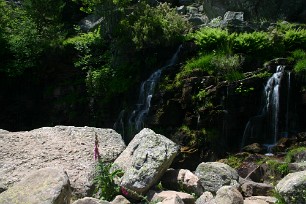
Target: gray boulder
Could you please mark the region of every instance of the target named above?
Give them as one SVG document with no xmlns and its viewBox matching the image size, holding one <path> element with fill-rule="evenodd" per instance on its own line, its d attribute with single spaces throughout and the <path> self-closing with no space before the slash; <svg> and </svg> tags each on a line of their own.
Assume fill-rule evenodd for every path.
<svg viewBox="0 0 306 204">
<path fill-rule="evenodd" d="M 185 169 L 168 169 L 165 173 L 161 180 L 162 186 L 170 190 L 182 190 L 185 192 L 194 193 L 199 196 L 203 194 L 203 188 L 200 182 L 198 177 L 190 171 Z"/>
<path fill-rule="evenodd" d="M 224 14 L 224 18 L 223 20 L 227 22 L 234 21 L 238 21 L 243 22 L 244 20 L 244 13 L 242 12 L 238 12 L 228 11 Z"/>
<path fill-rule="evenodd" d="M 231 186 L 223 186 L 217 191 L 215 199 L 216 204 L 243 204 L 244 202 L 243 197 L 241 194 L 235 187 Z"/>
<path fill-rule="evenodd" d="M 158 202 L 161 204 L 184 204 L 183 200 L 177 195 L 174 197 L 164 199 L 162 202 Z"/>
<path fill-rule="evenodd" d="M 195 202 L 195 198 L 191 195 L 187 193 L 174 191 L 168 191 L 170 190 L 165 191 L 161 191 L 157 192 L 157 191 L 150 190 L 147 195 L 148 201 L 151 202 L 158 202 L 158 201 L 162 202 L 166 200 L 168 200 L 172 198 L 179 197 L 181 201 L 182 200 L 184 204 L 194 204 Z"/>
<path fill-rule="evenodd" d="M 121 195 L 116 196 L 115 199 L 110 203 L 113 204 L 131 204 L 129 200 L 128 200 L 123 196 Z"/>
<path fill-rule="evenodd" d="M 72 203 L 75 204 L 111 204 L 107 201 L 102 201 L 95 198 L 89 197 L 84 197 L 86 198 L 79 199 Z"/>
<path fill-rule="evenodd" d="M 131 192 L 135 192 L 136 194 L 131 193 L 127 196 L 138 198 L 137 194 L 145 194 L 150 188 L 152 186 L 157 183 L 164 173 L 169 167 L 177 154 L 180 147 L 167 138 L 149 129 L 145 128 L 137 134 L 120 156 L 115 160 L 114 164 L 125 172 L 122 178 L 121 185 L 122 187 L 127 189 Z"/>
<path fill-rule="evenodd" d="M 306 169 L 306 162 L 300 162 L 298 163 L 289 163 L 288 166 L 289 172 L 292 173 L 301 171 L 305 171 Z"/>
<path fill-rule="evenodd" d="M 283 197 L 287 204 L 288 203 L 306 203 L 306 196 L 305 192 L 306 184 L 306 171 L 300 171 L 302 172 L 290 173 L 281 180 L 276 186 L 276 191 Z"/>
<path fill-rule="evenodd" d="M 272 195 L 272 194 L 274 187 L 270 184 L 263 183 L 259 183 L 251 181 L 249 181 L 245 180 L 245 181 L 241 186 L 242 193 L 247 197 L 252 196 L 268 196 Z"/>
<path fill-rule="evenodd" d="M 10 188 L 6 191 L 0 194 L 0 204 L 25 204 L 27 203 L 32 204 L 69 204 L 71 197 L 71 192 L 69 180 L 66 172 L 63 170 L 55 168 L 45 168 L 34 172 L 30 174 L 25 178 L 21 181 Z"/>
<path fill-rule="evenodd" d="M 0 130 L 0 134 L 5 134 L 9 133 L 9 131 L 1 129 Z"/>
<path fill-rule="evenodd" d="M 244 203 L 245 204 L 273 204 L 277 202 L 277 199 L 275 197 L 267 196 L 253 196 L 245 198 Z"/>
<path fill-rule="evenodd" d="M 215 201 L 212 193 L 207 191 L 205 192 L 196 200 L 195 204 L 215 204 Z"/>
<path fill-rule="evenodd" d="M 306 23 L 305 15 L 306 7 L 306 0 L 234 0 L 204 0 L 203 3 L 204 11 L 210 19 L 214 18 L 218 16 L 222 16 L 227 11 L 244 11 L 245 15 L 250 19 L 253 18 L 278 19 L 285 19 L 289 20 L 292 19 L 299 20 Z"/>
<path fill-rule="evenodd" d="M 222 187 L 227 185 L 230 186 L 239 186 L 238 181 L 238 175 L 237 171 L 226 164 L 218 162 L 210 162 L 204 163 L 199 164 L 198 167 L 197 166 L 195 173 L 199 178 L 204 191 L 209 191 L 214 193 Z"/>
<path fill-rule="evenodd" d="M 106 161 L 114 161 L 126 147 L 120 135 L 113 130 L 88 127 L 58 126 L 54 127 L 46 127 L 24 132 L 18 132 L 0 133 L 0 184 L 7 188 L 20 180 L 33 170 L 37 170 L 46 167 L 61 167 L 66 170 L 70 180 L 73 191 L 78 197 L 83 197 L 87 195 L 93 184 L 93 175 L 96 162 L 94 159 L 94 152 L 95 136 L 97 136 L 99 141 L 99 150 L 102 159 Z"/>
<path fill-rule="evenodd" d="M 306 150 L 304 151 L 302 151 L 297 153 L 293 155 L 292 160 L 297 163 L 304 162 L 306 162 Z"/>
</svg>

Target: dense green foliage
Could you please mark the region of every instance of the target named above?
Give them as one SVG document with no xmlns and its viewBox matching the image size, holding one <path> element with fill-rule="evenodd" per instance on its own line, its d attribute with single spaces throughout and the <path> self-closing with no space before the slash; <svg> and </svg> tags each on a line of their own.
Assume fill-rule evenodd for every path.
<svg viewBox="0 0 306 204">
<path fill-rule="evenodd" d="M 110 163 L 106 163 L 100 160 L 99 159 L 96 169 L 96 175 L 94 179 L 95 187 L 95 192 L 98 193 L 100 199 L 110 201 L 114 199 L 120 192 L 120 188 L 115 182 L 115 178 L 124 174 L 121 170 L 112 170 L 113 165 Z"/>
<path fill-rule="evenodd" d="M 189 28 L 187 23 L 180 15 L 176 13 L 175 9 L 171 8 L 169 4 L 165 3 L 160 4 L 156 7 L 151 7 L 149 4 L 139 3 L 133 12 L 129 14 L 127 19 L 123 19 L 121 23 L 122 24 L 125 35 L 128 34 L 128 39 L 132 39 L 134 46 L 138 49 L 142 49 L 151 47 L 170 46 L 176 43 L 181 40 L 182 36 Z"/>
<path fill-rule="evenodd" d="M 200 70 L 207 73 L 208 75 L 212 75 L 224 80 L 235 81 L 244 78 L 243 72 L 256 70 L 258 65 L 268 60 L 270 60 L 276 57 L 292 57 L 296 64 L 294 70 L 299 73 L 303 73 L 306 68 L 305 54 L 304 53 L 306 42 L 306 30 L 298 27 L 293 24 L 285 24 L 279 23 L 273 30 L 265 32 L 264 31 L 246 32 L 239 33 L 235 32 L 231 33 L 226 30 L 218 28 L 213 28 L 205 27 L 193 33 L 188 34 L 187 39 L 189 40 L 193 40 L 198 47 L 198 56 L 188 60 L 182 70 L 177 75 L 175 84 L 179 85 L 182 79 L 188 76 L 194 72 L 198 72 Z M 290 52 L 296 49 L 300 49 L 291 54 Z"/>
<path fill-rule="evenodd" d="M 26 11 L 21 9 L 22 8 L 12 6 L 8 4 L 1 0 L 0 3 L 0 15 L 1 23 L 0 27 L 1 31 L 1 47 L 4 48 L 1 53 L 1 59 L 5 59 L 1 63 L 1 71 L 8 73 L 10 75 L 18 75 L 22 73 L 25 69 L 35 66 L 39 55 L 43 52 L 42 37 L 39 33 L 37 26 L 33 20 L 27 15 Z"/>
<path fill-rule="evenodd" d="M 143 63 L 149 68 L 156 64 L 156 59 L 152 56 L 146 56 L 144 62 L 140 59 L 147 50 L 157 49 L 159 47 L 175 45 L 182 39 L 181 37 L 189 28 L 187 23 L 167 4 L 159 4 L 156 8 L 143 3 L 139 3 L 133 7 L 133 12 L 127 12 L 123 8 L 116 14 L 126 12 L 126 18 L 117 18 L 116 23 L 112 23 L 112 28 L 108 27 L 106 36 L 104 26 L 107 21 L 103 23 L 101 28 L 85 33 L 79 31 L 77 35 L 64 41 L 63 45 L 66 47 L 72 47 L 77 51 L 78 55 L 74 62 L 75 66 L 80 68 L 87 72 L 86 84 L 91 95 L 99 97 L 103 96 L 104 101 L 108 101 L 112 96 L 125 92 L 135 84 L 139 78 L 140 72 L 144 71 Z M 98 9 L 97 13 L 104 12 Z M 113 7 L 116 4 L 112 2 Z M 110 13 L 108 18 L 111 18 Z"/>
</svg>

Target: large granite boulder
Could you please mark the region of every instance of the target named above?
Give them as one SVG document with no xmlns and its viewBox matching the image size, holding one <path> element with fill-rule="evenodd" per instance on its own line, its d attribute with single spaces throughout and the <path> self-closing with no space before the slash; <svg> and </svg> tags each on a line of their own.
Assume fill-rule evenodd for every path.
<svg viewBox="0 0 306 204">
<path fill-rule="evenodd" d="M 0 194 L 0 204 L 22 204 L 20 203 L 28 204 L 69 204 L 71 197 L 71 190 L 69 180 L 66 172 L 63 170 L 55 168 L 45 168 L 34 172 L 28 175 L 28 176 L 18 183 L 17 183 L 6 191 Z"/>
<path fill-rule="evenodd" d="M 94 156 L 94 152 L 95 136 L 97 136 L 99 143 L 99 149 L 101 158 L 106 161 L 114 161 L 118 156 L 126 147 L 120 135 L 113 130 L 88 127 L 57 126 L 55 127 L 45 127 L 25 132 L 0 132 L 0 186 L 3 185 L 7 188 L 13 184 L 19 181 L 31 171 L 40 169 L 46 167 L 56 167 L 60 166 L 66 170 L 70 180 L 73 194 L 83 197 L 87 195 L 93 184 L 92 179 L 95 165 Z"/>
<path fill-rule="evenodd" d="M 145 128 L 137 134 L 129 144 L 128 146 L 119 157 L 115 160 L 114 165 L 121 169 L 125 172 L 122 178 L 121 185 L 123 188 L 128 189 L 129 192 L 136 192 L 136 194 L 145 194 L 149 190 L 151 186 L 157 183 L 164 173 L 169 167 L 177 154 L 180 147 L 164 136 L 157 134 L 153 131 L 149 129 Z M 128 193 L 130 197 L 138 197 L 132 193 Z"/>
<path fill-rule="evenodd" d="M 168 191 L 170 190 L 162 191 L 156 191 L 150 190 L 147 195 L 147 197 L 148 201 L 153 203 L 158 201 L 162 202 L 169 199 L 179 197 L 181 201 L 182 200 L 184 204 L 194 204 L 195 202 L 195 198 L 191 195 L 187 193 L 174 191 Z"/>
<path fill-rule="evenodd" d="M 254 182 L 249 180 L 245 180 L 245 182 L 241 185 L 241 189 L 245 197 L 254 196 L 270 196 L 273 194 L 273 190 L 274 188 L 271 184 L 261 183 Z"/>
<path fill-rule="evenodd" d="M 161 202 L 156 203 L 158 204 L 184 204 L 183 200 L 177 195 L 174 197 L 167 198 Z"/>
<path fill-rule="evenodd" d="M 223 186 L 217 191 L 215 199 L 216 204 L 243 204 L 244 202 L 243 197 L 241 194 L 235 187 L 231 186 Z"/>
<path fill-rule="evenodd" d="M 168 189 L 173 190 L 182 190 L 185 192 L 191 193 L 195 193 L 198 196 L 200 196 L 204 193 L 203 188 L 200 182 L 198 177 L 190 171 L 186 169 L 168 169 L 165 173 L 161 180 L 162 186 Z"/>
<path fill-rule="evenodd" d="M 131 204 L 131 202 L 125 198 L 125 197 L 121 195 L 117 195 L 111 203 L 112 204 Z"/>
<path fill-rule="evenodd" d="M 306 196 L 305 192 L 306 184 L 306 171 L 300 171 L 302 172 L 290 173 L 286 176 L 280 181 L 279 182 L 276 187 L 276 191 L 283 197 L 287 204 L 288 203 L 306 203 Z"/>
<path fill-rule="evenodd" d="M 110 204 L 110 202 L 106 201 L 99 200 L 95 198 L 89 197 L 85 197 L 81 199 L 79 199 L 77 200 L 72 203 L 73 204 Z"/>
<path fill-rule="evenodd" d="M 297 163 L 289 163 L 288 166 L 289 172 L 291 173 L 303 171 L 306 171 L 306 162 L 301 162 Z"/>
<path fill-rule="evenodd" d="M 244 203 L 245 204 L 273 204 L 277 202 L 277 199 L 275 197 L 267 196 L 253 196 L 245 198 Z"/>
<path fill-rule="evenodd" d="M 238 175 L 237 171 L 232 168 L 228 165 L 223 163 L 217 162 L 204 162 L 200 164 L 197 166 L 195 173 L 199 178 L 203 188 L 204 188 L 204 191 L 209 191 L 214 193 L 218 191 L 222 186 L 239 186 L 238 181 Z"/>
<path fill-rule="evenodd" d="M 195 204 L 215 204 L 215 202 L 213 194 L 210 192 L 207 191 L 205 192 L 196 200 Z"/>
</svg>

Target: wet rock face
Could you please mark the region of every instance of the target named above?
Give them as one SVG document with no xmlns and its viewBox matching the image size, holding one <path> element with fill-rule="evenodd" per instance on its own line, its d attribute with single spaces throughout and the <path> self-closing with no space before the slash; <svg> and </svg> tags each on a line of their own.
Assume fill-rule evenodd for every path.
<svg viewBox="0 0 306 204">
<path fill-rule="evenodd" d="M 114 161 L 125 148 L 125 145 L 120 135 L 113 130 L 87 127 L 57 126 L 55 127 L 45 127 L 26 132 L 0 132 L 0 184 L 7 188 L 13 184 L 19 181 L 31 171 L 40 169 L 46 167 L 60 167 L 66 170 L 70 180 L 73 193 L 79 196 L 86 196 L 90 190 L 92 185 L 93 175 L 95 163 L 94 158 L 94 152 L 95 136 L 97 136 L 99 141 L 99 151 L 102 159 L 106 161 Z"/>
<path fill-rule="evenodd" d="M 299 21 L 304 22 L 306 21 L 305 16 L 306 6 L 306 2 L 303 0 L 206 0 L 203 2 L 204 10 L 207 14 L 209 18 L 214 18 L 219 16 L 223 16 L 226 11 L 244 11 L 247 20 L 253 18 L 259 17 L 269 19 L 282 19 Z"/>
</svg>

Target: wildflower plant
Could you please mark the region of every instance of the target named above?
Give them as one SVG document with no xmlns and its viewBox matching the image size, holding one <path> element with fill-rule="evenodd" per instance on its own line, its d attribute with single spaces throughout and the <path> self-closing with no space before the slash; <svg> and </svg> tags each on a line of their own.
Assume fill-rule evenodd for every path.
<svg viewBox="0 0 306 204">
<path fill-rule="evenodd" d="M 113 200 L 116 196 L 120 194 L 120 188 L 116 183 L 114 178 L 118 177 L 122 176 L 123 172 L 123 171 L 119 169 L 113 168 L 113 163 L 108 163 L 104 161 L 101 159 L 98 148 L 99 146 L 99 142 L 97 136 L 96 136 L 95 140 L 94 157 L 98 162 L 96 166 L 95 179 L 94 177 L 95 191 L 94 193 L 98 195 L 101 200 L 105 200 L 109 201 Z"/>
</svg>

